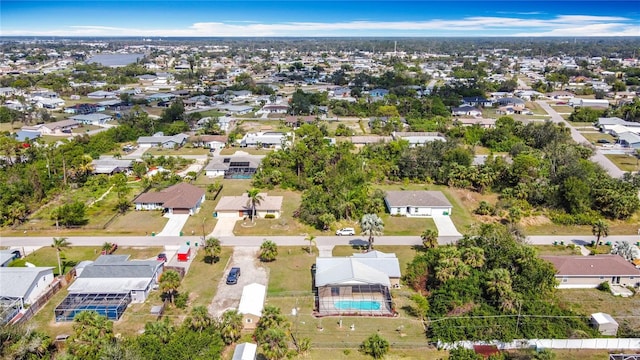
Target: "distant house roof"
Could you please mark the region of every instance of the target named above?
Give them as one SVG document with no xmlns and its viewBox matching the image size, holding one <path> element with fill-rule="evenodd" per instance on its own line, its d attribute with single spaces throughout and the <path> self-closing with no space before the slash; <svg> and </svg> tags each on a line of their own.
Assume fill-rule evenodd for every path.
<svg viewBox="0 0 640 360">
<path fill-rule="evenodd" d="M 446 138 L 441 134 L 437 132 L 393 132 L 392 135 L 394 139 L 403 139 L 408 141 L 412 145 L 417 145 L 424 144 L 428 142 L 437 141 L 441 141 L 446 142 Z"/>
<path fill-rule="evenodd" d="M 16 298 L 23 299 L 27 296 L 30 289 L 34 281 L 40 277 L 44 273 L 53 271 L 53 267 L 0 267 L 0 297 Z"/>
<path fill-rule="evenodd" d="M 68 120 L 63 120 L 55 122 L 42 124 L 42 126 L 47 128 L 53 130 L 60 128 L 63 128 L 75 126 L 79 126 L 79 122 L 75 120 L 71 119 L 66 119 Z"/>
<path fill-rule="evenodd" d="M 230 211 L 251 210 L 248 194 L 246 192 L 240 196 L 225 196 L 221 198 L 215 208 L 215 211 Z M 256 211 L 281 210 L 283 200 L 283 196 L 269 196 L 265 193 L 258 194 L 263 198 L 256 206 Z"/>
<path fill-rule="evenodd" d="M 266 292 L 266 288 L 264 285 L 256 283 L 251 283 L 243 288 L 242 294 L 238 308 L 238 313 L 243 314 L 249 314 L 257 316 L 261 316 L 264 305 L 265 296 Z"/>
<path fill-rule="evenodd" d="M 199 142 L 214 142 L 227 143 L 228 139 L 228 136 L 224 135 L 195 135 L 197 136 L 193 136 L 189 137 L 189 141 L 198 143 Z"/>
<path fill-rule="evenodd" d="M 438 191 L 387 191 L 385 199 L 390 207 L 404 207 L 408 206 L 417 207 L 450 207 L 452 206 L 442 192 Z"/>
<path fill-rule="evenodd" d="M 249 168 L 256 169 L 259 167 L 264 156 L 258 155 L 249 155 L 245 156 L 232 156 L 216 157 L 212 158 L 208 164 L 206 165 L 205 170 L 228 170 L 232 168 Z"/>
<path fill-rule="evenodd" d="M 465 105 L 464 106 L 456 107 L 452 107 L 452 112 L 455 113 L 468 113 L 470 112 L 481 113 L 481 110 L 473 106 Z"/>
<path fill-rule="evenodd" d="M 525 101 L 519 98 L 511 97 L 504 97 L 506 98 L 501 98 L 497 100 L 497 103 L 502 106 L 509 105 L 520 105 L 524 106 L 525 105 Z"/>
<path fill-rule="evenodd" d="M 552 263 L 557 271 L 557 276 L 584 276 L 588 277 L 595 276 L 640 276 L 640 270 L 635 268 L 631 263 L 627 261 L 619 255 L 596 255 L 594 256 L 541 256 L 541 258 Z"/>
<path fill-rule="evenodd" d="M 99 122 L 108 120 L 112 118 L 110 115 L 104 114 L 93 113 L 91 114 L 86 114 L 76 115 L 69 118 L 70 119 L 81 122 Z"/>
<path fill-rule="evenodd" d="M 118 170 L 123 170 L 132 168 L 133 160 L 117 159 L 109 158 L 107 159 L 96 159 L 92 160 L 93 172 L 95 174 L 110 174 Z"/>
<path fill-rule="evenodd" d="M 377 143 L 384 142 L 384 143 L 392 141 L 394 139 L 390 136 L 376 136 L 370 135 L 372 136 L 352 136 L 350 141 L 354 144 L 373 144 Z"/>
<path fill-rule="evenodd" d="M 135 204 L 141 204 L 148 203 L 161 204 L 165 208 L 169 208 L 190 209 L 196 206 L 205 194 L 204 190 L 196 186 L 186 183 L 179 183 L 170 187 L 158 192 L 146 192 L 138 196 L 134 201 Z"/>
<path fill-rule="evenodd" d="M 138 138 L 137 143 L 140 144 L 153 144 L 160 145 L 165 144 L 170 142 L 174 142 L 178 144 L 182 144 L 188 139 L 188 135 L 180 133 L 175 135 L 169 136 L 160 135 L 148 136 L 142 136 Z"/>
<path fill-rule="evenodd" d="M 24 141 L 28 139 L 33 140 L 40 137 L 41 133 L 37 131 L 20 130 L 18 131 L 17 131 L 15 136 L 16 140 L 20 141 Z"/>
</svg>

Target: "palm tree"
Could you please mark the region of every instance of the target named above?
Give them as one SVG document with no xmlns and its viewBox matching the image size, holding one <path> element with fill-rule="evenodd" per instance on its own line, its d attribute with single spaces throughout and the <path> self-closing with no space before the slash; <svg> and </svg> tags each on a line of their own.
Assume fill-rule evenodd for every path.
<svg viewBox="0 0 640 360">
<path fill-rule="evenodd" d="M 212 324 L 213 320 L 210 315 L 206 307 L 204 306 L 197 306 L 192 309 L 190 319 L 189 324 L 192 329 L 196 331 L 201 332 Z"/>
<path fill-rule="evenodd" d="M 424 247 L 429 249 L 432 248 L 436 248 L 438 245 L 438 235 L 439 235 L 437 230 L 427 229 L 421 234 L 421 237 L 422 243 Z"/>
<path fill-rule="evenodd" d="M 484 250 L 479 247 L 471 247 L 465 248 L 462 252 L 462 258 L 465 264 L 469 265 L 473 268 L 480 268 L 484 265 L 485 261 L 485 257 Z"/>
<path fill-rule="evenodd" d="M 492 270 L 487 273 L 487 279 L 485 283 L 487 292 L 494 297 L 498 299 L 504 297 L 512 292 L 512 281 L 509 273 L 507 269 L 502 268 L 498 268 Z"/>
<path fill-rule="evenodd" d="M 204 248 L 205 254 L 205 262 L 212 263 L 218 259 L 220 255 L 221 251 L 221 243 L 219 239 L 212 237 L 210 237 L 205 240 Z"/>
<path fill-rule="evenodd" d="M 57 257 L 59 271 L 58 275 L 62 275 L 61 257 L 61 253 L 62 249 L 69 248 L 70 248 L 71 243 L 64 237 L 60 237 L 62 238 L 53 238 L 53 242 L 51 245 L 51 247 L 55 248 Z"/>
<path fill-rule="evenodd" d="M 178 273 L 174 270 L 167 270 L 160 276 L 159 282 L 160 288 L 164 295 L 168 297 L 171 303 L 173 303 L 174 298 L 178 288 L 180 284 L 180 277 Z"/>
<path fill-rule="evenodd" d="M 384 228 L 384 224 L 381 218 L 374 214 L 365 214 L 362 218 L 360 223 L 363 234 L 368 235 L 368 249 L 369 251 L 373 249 L 374 235 L 382 235 Z"/>
<path fill-rule="evenodd" d="M 315 243 L 316 236 L 312 235 L 308 235 L 305 239 L 305 240 L 309 241 L 309 245 L 308 250 L 309 255 L 311 255 L 313 254 L 313 250 L 312 247 L 316 242 Z"/>
<path fill-rule="evenodd" d="M 592 228 L 592 234 L 597 237 L 596 238 L 596 242 L 594 248 L 594 252 L 596 251 L 600 241 L 601 237 L 607 237 L 609 229 L 608 230 L 608 225 L 603 219 L 599 219 L 593 223 Z"/>
<path fill-rule="evenodd" d="M 270 262 L 275 260 L 278 254 L 278 251 L 277 246 L 274 242 L 269 240 L 265 240 L 262 244 L 260 248 L 260 252 L 259 257 L 260 260 L 266 262 Z"/>
<path fill-rule="evenodd" d="M 262 195 L 261 196 L 259 192 L 260 190 L 255 188 L 251 188 L 253 189 L 247 190 L 248 198 L 247 206 L 251 206 L 251 218 L 252 222 L 254 222 L 254 218 L 256 214 L 256 206 L 260 204 L 264 199 Z"/>
<path fill-rule="evenodd" d="M 261 342 L 260 347 L 262 351 L 267 358 L 271 360 L 278 360 L 283 359 L 287 356 L 288 352 L 287 336 L 285 332 L 281 329 L 277 328 L 271 328 L 266 330 L 264 334 Z"/>
<path fill-rule="evenodd" d="M 375 333 L 367 338 L 360 346 L 362 352 L 371 356 L 375 359 L 381 359 L 389 351 L 390 345 L 388 341 L 382 337 L 377 333 Z"/>
<path fill-rule="evenodd" d="M 221 336 L 224 342 L 228 345 L 232 344 L 240 338 L 243 327 L 243 317 L 236 309 L 230 310 L 224 312 L 221 319 L 219 324 Z"/>
</svg>

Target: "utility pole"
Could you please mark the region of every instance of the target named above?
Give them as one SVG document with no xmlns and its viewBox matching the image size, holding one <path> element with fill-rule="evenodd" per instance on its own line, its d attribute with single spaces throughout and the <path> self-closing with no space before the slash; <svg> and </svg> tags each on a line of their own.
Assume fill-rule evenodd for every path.
<svg viewBox="0 0 640 360">
<path fill-rule="evenodd" d="M 521 312 L 521 308 L 522 302 L 520 301 L 518 305 L 518 314 L 516 328 L 516 333 L 517 335 L 519 331 L 519 327 Z"/>
</svg>

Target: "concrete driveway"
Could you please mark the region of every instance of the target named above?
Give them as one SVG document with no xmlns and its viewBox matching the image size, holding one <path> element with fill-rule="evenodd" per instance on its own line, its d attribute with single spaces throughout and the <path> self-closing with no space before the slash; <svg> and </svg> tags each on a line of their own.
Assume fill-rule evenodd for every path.
<svg viewBox="0 0 640 360">
<path fill-rule="evenodd" d="M 238 219 L 236 218 L 218 218 L 216 225 L 213 231 L 209 236 L 210 237 L 233 236 L 234 236 L 233 230 Z"/>
<path fill-rule="evenodd" d="M 462 236 L 457 230 L 450 217 L 451 216 L 437 215 L 432 217 L 438 230 L 438 236 Z"/>
<path fill-rule="evenodd" d="M 186 223 L 189 218 L 190 214 L 166 214 L 163 216 L 169 218 L 169 220 L 161 232 L 156 235 L 158 236 L 180 236 L 180 232 Z"/>
<path fill-rule="evenodd" d="M 219 279 L 212 279 L 212 281 L 218 281 L 218 286 L 217 291 L 209 307 L 209 312 L 212 316 L 217 317 L 221 316 L 226 310 L 238 308 L 242 294 L 243 287 L 251 283 L 258 283 L 266 286 L 268 282 L 268 275 L 266 270 L 259 262 L 257 258 L 260 247 L 248 247 L 240 246 L 234 248 L 233 254 L 225 269 L 223 276 Z M 241 274 L 236 285 L 226 285 L 226 277 L 232 267 L 241 267 Z"/>
</svg>

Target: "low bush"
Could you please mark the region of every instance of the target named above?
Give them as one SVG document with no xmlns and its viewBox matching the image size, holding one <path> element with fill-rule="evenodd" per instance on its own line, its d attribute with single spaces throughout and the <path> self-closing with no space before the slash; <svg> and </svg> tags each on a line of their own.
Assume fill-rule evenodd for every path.
<svg viewBox="0 0 640 360">
<path fill-rule="evenodd" d="M 607 281 L 600 283 L 597 288 L 599 290 L 605 292 L 610 292 L 611 290 L 610 285 Z"/>
<path fill-rule="evenodd" d="M 275 219 L 275 214 L 265 214 L 264 218 L 267 219 Z"/>
<path fill-rule="evenodd" d="M 481 201 L 478 206 L 474 211 L 475 214 L 480 215 L 495 215 L 496 209 L 489 203 L 485 201 Z"/>
</svg>

